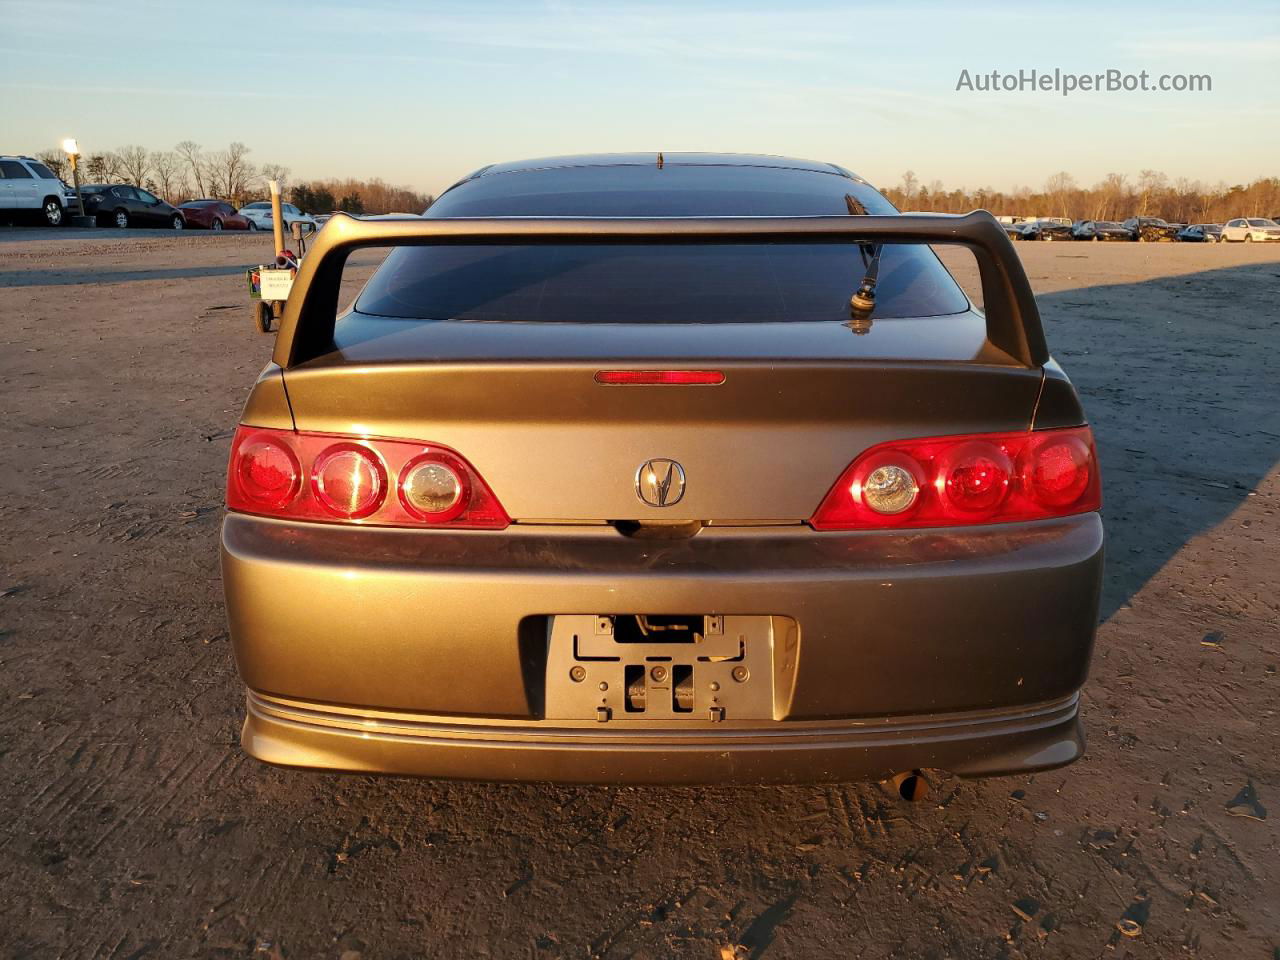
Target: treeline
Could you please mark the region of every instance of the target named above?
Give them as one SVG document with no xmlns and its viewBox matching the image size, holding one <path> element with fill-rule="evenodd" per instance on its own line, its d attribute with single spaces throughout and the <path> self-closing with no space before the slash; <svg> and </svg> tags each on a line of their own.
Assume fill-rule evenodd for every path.
<svg viewBox="0 0 1280 960">
<path fill-rule="evenodd" d="M 1040 190 L 1019 186 L 1011 190 L 948 188 L 939 179 L 923 183 L 912 170 L 904 173 L 901 183 L 884 191 L 900 210 L 960 213 L 982 208 L 998 215 L 1046 216 L 1099 220 L 1122 220 L 1131 216 L 1157 216 L 1173 222 L 1221 222 L 1239 216 L 1275 217 L 1280 214 L 1280 178 L 1262 178 L 1247 184 L 1206 183 L 1181 177 L 1171 181 L 1163 172 L 1147 169 L 1134 176 L 1113 172 L 1090 187 L 1081 187 L 1066 170 L 1050 176 Z M 153 152 L 135 144 L 81 158 L 81 182 L 124 182 L 139 185 L 173 203 L 204 197 L 225 199 L 238 206 L 266 196 L 268 180 L 276 179 L 291 202 L 310 214 L 339 210 L 360 214 L 420 213 L 432 203 L 432 196 L 380 180 L 322 179 L 290 184 L 290 169 L 280 164 L 253 164 L 248 146 L 236 141 L 224 149 L 208 150 L 193 141 L 181 141 L 171 150 Z M 68 183 L 71 177 L 66 156 L 56 149 L 41 153 L 38 158 Z"/>
<path fill-rule="evenodd" d="M 995 214 L 1102 220 L 1122 220 L 1132 216 L 1161 217 L 1171 222 L 1196 223 L 1220 223 L 1236 217 L 1273 217 L 1280 214 L 1280 178 L 1261 178 L 1246 185 L 1210 184 L 1182 177 L 1172 181 L 1161 171 L 1141 170 L 1136 178 L 1113 172 L 1091 187 L 1082 187 L 1065 171 L 1050 176 L 1041 190 L 1021 186 L 1007 192 L 986 187 L 975 190 L 949 189 L 938 179 L 923 184 L 912 170 L 904 174 L 900 184 L 884 192 L 903 211 L 962 213 L 983 208 Z"/>
<path fill-rule="evenodd" d="M 193 141 L 181 141 L 171 150 L 155 151 L 133 144 L 109 151 L 91 153 L 80 158 L 79 169 L 81 181 L 91 183 L 124 182 L 142 187 L 174 204 L 198 198 L 217 198 L 227 200 L 238 206 L 262 196 L 266 190 L 266 182 L 272 178 L 286 185 L 290 174 L 289 167 L 272 163 L 256 165 L 249 158 L 250 148 L 240 142 L 233 142 L 223 150 L 208 150 Z M 69 163 L 62 151 L 50 150 L 40 154 L 38 158 L 66 182 L 72 181 Z"/>
<path fill-rule="evenodd" d="M 322 213 L 339 210 L 355 214 L 405 213 L 420 214 L 432 203 L 433 198 L 405 187 L 388 184 L 379 178 L 369 180 L 339 179 L 316 180 L 294 186 L 289 196 L 293 203 L 307 212 Z"/>
<path fill-rule="evenodd" d="M 307 213 L 320 214 L 336 210 L 372 214 L 399 212 L 420 213 L 430 204 L 432 197 L 378 180 L 318 180 L 290 185 L 290 168 L 276 163 L 255 164 L 249 159 L 250 147 L 235 141 L 224 149 L 207 149 L 190 140 L 177 143 L 172 150 L 153 151 L 135 144 L 82 156 L 78 165 L 82 183 L 127 183 L 140 186 L 176 205 L 190 199 L 213 198 L 226 200 L 237 206 L 267 197 L 269 180 L 276 180 L 287 198 Z M 46 150 L 37 157 L 65 182 L 73 180 L 67 157 L 61 150 Z"/>
</svg>

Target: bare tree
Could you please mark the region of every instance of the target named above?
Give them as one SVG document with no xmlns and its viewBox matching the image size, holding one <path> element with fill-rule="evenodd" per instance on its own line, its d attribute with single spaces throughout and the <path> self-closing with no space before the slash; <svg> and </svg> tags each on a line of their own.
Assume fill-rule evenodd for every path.
<svg viewBox="0 0 1280 960">
<path fill-rule="evenodd" d="M 202 199 L 207 196 L 205 174 L 206 163 L 200 145 L 190 140 L 185 140 L 175 145 L 175 152 L 179 159 L 186 165 L 187 171 L 196 184 L 196 191 Z"/>
<path fill-rule="evenodd" d="M 114 182 L 122 179 L 123 175 L 120 158 L 116 153 L 108 151 L 102 154 L 92 154 L 86 163 L 86 170 L 89 182 L 98 183 L 105 183 Z"/>
<path fill-rule="evenodd" d="M 1128 194 L 1128 188 L 1125 175 L 1120 173 L 1109 173 L 1101 182 L 1094 187 L 1094 220 L 1119 219 L 1122 211 L 1121 206 Z"/>
<path fill-rule="evenodd" d="M 266 181 L 275 180 L 279 185 L 282 196 L 287 193 L 289 178 L 291 172 L 289 167 L 278 164 L 264 164 L 261 170 L 261 178 Z"/>
<path fill-rule="evenodd" d="M 144 184 L 151 170 L 151 157 L 149 152 L 143 147 L 136 145 L 131 145 L 120 148 L 117 152 L 119 160 L 120 171 L 129 182 L 140 186 Z"/>
<path fill-rule="evenodd" d="M 244 199 L 250 185 L 257 175 L 256 170 L 246 157 L 250 149 L 244 144 L 238 141 L 230 144 L 226 151 L 220 151 L 210 157 L 210 183 L 228 200 L 238 205 Z"/>
<path fill-rule="evenodd" d="M 1065 171 L 1061 171 L 1050 176 L 1047 180 L 1045 186 L 1045 193 L 1051 200 L 1061 216 L 1066 217 L 1070 216 L 1069 207 L 1072 192 L 1076 189 L 1075 181 L 1071 174 Z"/>
<path fill-rule="evenodd" d="M 37 154 L 37 159 L 50 169 L 59 179 L 67 180 L 69 176 L 69 168 L 66 155 L 61 150 L 47 150 Z"/>
<path fill-rule="evenodd" d="M 179 201 L 182 195 L 178 187 L 181 174 L 183 161 L 174 151 L 160 151 L 152 155 L 151 161 L 156 183 L 160 193 L 166 201 L 172 202 Z"/>
<path fill-rule="evenodd" d="M 1164 189 L 1167 179 L 1164 173 L 1149 169 L 1140 170 L 1138 178 L 1139 202 L 1138 216 L 1148 216 L 1153 196 L 1159 191 Z"/>
<path fill-rule="evenodd" d="M 916 195 L 919 182 L 914 172 L 909 170 L 902 175 L 902 191 L 903 201 L 906 206 L 910 207 L 912 202 Z"/>
</svg>

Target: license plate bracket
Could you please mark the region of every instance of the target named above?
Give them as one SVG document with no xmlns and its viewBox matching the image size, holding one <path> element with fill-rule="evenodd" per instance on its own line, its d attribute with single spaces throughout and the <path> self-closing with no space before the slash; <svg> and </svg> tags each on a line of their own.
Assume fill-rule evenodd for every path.
<svg viewBox="0 0 1280 960">
<path fill-rule="evenodd" d="M 545 693 L 545 716 L 549 719 L 597 721 L 603 723 L 709 721 L 774 718 L 773 617 L 720 615 L 654 616 L 628 615 L 558 615 L 550 617 Z"/>
</svg>

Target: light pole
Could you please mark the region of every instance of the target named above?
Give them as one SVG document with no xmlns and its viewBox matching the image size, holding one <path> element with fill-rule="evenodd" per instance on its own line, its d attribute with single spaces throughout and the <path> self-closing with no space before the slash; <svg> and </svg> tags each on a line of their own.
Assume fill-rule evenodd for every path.
<svg viewBox="0 0 1280 960">
<path fill-rule="evenodd" d="M 95 219 L 86 217 L 78 173 L 78 159 L 80 155 L 77 141 L 73 138 L 67 138 L 62 143 L 62 148 L 68 157 L 72 173 L 78 208 L 78 215 L 72 218 L 72 225 L 82 227 L 95 225 Z"/>
</svg>

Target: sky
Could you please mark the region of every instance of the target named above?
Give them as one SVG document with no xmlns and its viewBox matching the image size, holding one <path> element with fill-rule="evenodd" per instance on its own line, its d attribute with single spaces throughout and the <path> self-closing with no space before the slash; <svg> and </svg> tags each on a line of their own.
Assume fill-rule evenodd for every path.
<svg viewBox="0 0 1280 960">
<path fill-rule="evenodd" d="M 182 0 L 0 0 L 0 152 L 36 153 L 74 135 L 86 154 L 133 144 L 164 150 L 187 138 L 214 150 L 242 140 L 256 163 L 286 164 L 295 179 L 374 176 L 433 194 L 487 163 L 577 152 L 697 150 L 782 154 L 837 163 L 886 188 L 911 169 L 925 185 L 1039 189 L 1059 169 L 1088 186 L 1114 170 L 1134 177 L 1144 167 L 1204 182 L 1241 183 L 1280 172 L 1280 3 L 1076 2 L 1069 4 L 916 2 L 666 2 L 310 2 L 294 5 L 226 0 L 191 4 Z M 961 74 L 1034 70 L 1208 73 L 1210 92 L 981 92 L 956 89 Z"/>
</svg>

